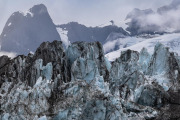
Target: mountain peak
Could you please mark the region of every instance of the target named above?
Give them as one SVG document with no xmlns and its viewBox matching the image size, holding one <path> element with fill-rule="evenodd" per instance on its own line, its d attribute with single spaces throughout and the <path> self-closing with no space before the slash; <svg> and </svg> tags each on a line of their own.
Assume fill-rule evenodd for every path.
<svg viewBox="0 0 180 120">
<path fill-rule="evenodd" d="M 47 13 L 47 7 L 43 4 L 37 4 L 39 5 L 34 5 L 33 7 L 29 9 L 29 11 L 35 14 L 38 14 Z"/>
<path fill-rule="evenodd" d="M 7 22 L 0 37 L 0 40 L 3 52 L 4 51 L 11 52 L 15 52 L 19 54 L 27 54 L 31 51 L 34 52 L 35 50 L 42 42 L 47 41 L 60 40 L 60 37 L 52 20 L 49 14 L 45 5 L 41 4 L 34 6 L 27 11 L 26 12 L 22 12 L 18 11 L 19 12 L 14 12 L 10 17 Z M 18 34 L 21 33 L 21 35 Z M 13 43 L 13 47 L 12 45 Z"/>
</svg>

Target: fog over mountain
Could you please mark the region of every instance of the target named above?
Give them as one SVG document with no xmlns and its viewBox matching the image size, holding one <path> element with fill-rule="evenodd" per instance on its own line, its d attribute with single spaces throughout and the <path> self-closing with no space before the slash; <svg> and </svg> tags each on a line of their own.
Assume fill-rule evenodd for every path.
<svg viewBox="0 0 180 120">
<path fill-rule="evenodd" d="M 180 30 L 180 16 L 177 14 L 180 13 L 180 1 L 178 0 L 173 0 L 171 4 L 158 8 L 157 11 L 152 11 L 154 10 L 150 9 L 141 10 L 137 8 L 135 9 L 127 15 L 126 19 L 128 19 L 131 21 L 127 23 L 128 27 L 127 30 L 129 31 L 134 35 L 146 33 L 154 34 L 155 33 L 173 32 L 176 32 Z"/>
<path fill-rule="evenodd" d="M 154 10 L 164 5 L 170 4 L 169 3 L 173 0 L 116 0 L 110 1 L 112 0 L 90 0 L 92 1 L 84 0 L 53 0 L 53 2 L 49 0 L 0 0 L 0 17 L 1 15 L 0 24 L 0 32 L 2 32 L 2 30 L 7 20 L 12 13 L 16 11 L 26 11 L 33 6 L 37 4 L 44 4 L 48 9 L 49 13 L 53 20 L 55 24 L 65 24 L 69 22 L 75 21 L 85 25 L 88 26 L 97 26 L 101 24 L 106 23 L 111 20 L 113 19 L 120 26 L 124 24 L 124 20 L 127 14 L 134 8 L 146 9 L 147 8 L 153 8 Z"/>
</svg>

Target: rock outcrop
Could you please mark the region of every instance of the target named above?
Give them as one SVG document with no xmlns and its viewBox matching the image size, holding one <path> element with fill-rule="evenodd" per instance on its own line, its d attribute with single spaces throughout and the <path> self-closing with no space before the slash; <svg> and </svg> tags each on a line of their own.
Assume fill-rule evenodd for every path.
<svg viewBox="0 0 180 120">
<path fill-rule="evenodd" d="M 87 42 L 80 42 L 72 43 L 65 51 L 63 48 L 62 42 L 58 41 L 52 42 L 43 42 L 34 54 L 30 54 L 27 56 L 20 55 L 13 59 L 11 59 L 5 56 L 0 57 L 0 119 L 4 120 L 11 119 L 24 119 L 45 120 L 47 119 L 62 120 L 82 119 L 87 120 L 130 120 L 165 119 L 170 120 L 179 118 L 179 113 L 177 112 L 180 108 L 179 93 L 179 57 L 174 53 L 169 52 L 169 49 L 158 43 L 155 48 L 154 54 L 151 56 L 144 47 L 140 53 L 130 50 L 122 52 L 120 57 L 111 63 L 105 58 L 102 46 L 99 42 L 85 43 Z M 176 111 L 173 113 L 168 111 L 172 110 Z"/>
</svg>

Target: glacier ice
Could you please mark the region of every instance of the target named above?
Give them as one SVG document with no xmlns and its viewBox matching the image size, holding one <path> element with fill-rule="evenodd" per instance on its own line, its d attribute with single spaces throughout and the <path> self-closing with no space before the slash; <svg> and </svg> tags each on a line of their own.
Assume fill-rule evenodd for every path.
<svg viewBox="0 0 180 120">
<path fill-rule="evenodd" d="M 55 41 L 51 43 L 49 42 L 42 43 L 35 53 L 27 56 L 18 56 L 13 59 L 11 59 L 5 56 L 0 57 L 0 119 L 21 119 L 44 120 L 54 119 L 55 120 L 70 120 L 74 119 L 95 120 L 138 120 L 162 118 L 166 115 L 169 115 L 168 111 L 171 110 L 171 106 L 177 104 L 176 110 L 179 109 L 178 105 L 180 102 L 178 101 L 179 79 L 179 57 L 175 54 L 169 51 L 166 47 L 159 43 L 156 45 L 154 53 L 152 55 L 148 53 L 147 49 L 143 48 L 140 53 L 132 50 L 123 51 L 120 57 L 110 63 L 104 55 L 103 49 L 101 44 L 97 42 L 90 43 L 80 42 L 73 43 L 65 50 L 64 50 L 61 42 Z M 174 114 L 178 116 L 177 112 L 172 114 Z M 161 115 L 163 111 L 165 114 Z M 171 119 L 174 116 L 170 116 Z"/>
</svg>

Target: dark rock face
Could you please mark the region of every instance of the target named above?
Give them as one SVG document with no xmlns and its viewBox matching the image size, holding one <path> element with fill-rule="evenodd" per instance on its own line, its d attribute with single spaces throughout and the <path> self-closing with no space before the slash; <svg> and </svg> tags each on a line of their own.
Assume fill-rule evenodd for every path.
<svg viewBox="0 0 180 120">
<path fill-rule="evenodd" d="M 39 45 L 43 42 L 46 41 L 61 40 L 59 35 L 53 22 L 48 12 L 46 7 L 42 4 L 38 5 L 36 5 L 30 9 L 27 13 L 16 12 L 11 15 L 6 24 L 0 37 L 1 45 L 2 46 L 1 50 L 9 52 L 14 52 L 18 54 L 27 54 L 31 51 L 33 51 L 34 52 Z"/>
<path fill-rule="evenodd" d="M 37 68 L 38 63 L 37 62 L 40 58 L 41 61 L 42 59 L 41 66 L 45 66 L 49 63 L 52 65 L 50 65 L 51 67 L 49 68 L 52 68 L 50 72 L 51 72 L 52 76 L 48 79 L 56 79 L 57 81 L 58 86 L 60 83 L 69 81 L 70 79 L 68 75 L 66 75 L 68 71 L 67 72 L 66 65 L 66 61 L 64 59 L 65 55 L 63 47 L 62 42 L 58 41 L 53 41 L 52 43 L 46 42 L 42 43 L 40 46 L 36 51 L 32 59 L 35 62 L 31 63 L 33 64 L 33 67 L 28 68 L 32 71 Z M 30 74 L 33 72 L 29 72 L 29 76 L 34 76 L 37 74 L 35 73 L 34 75 Z M 61 75 L 60 78 L 57 76 Z M 47 74 L 49 73 L 45 73 L 43 74 Z M 34 79 L 37 80 L 37 79 L 38 78 Z M 40 70 L 41 72 L 41 67 Z M 37 63 L 37 65 L 35 64 Z M 34 85 L 33 83 L 32 85 Z M 65 81 L 62 81 L 63 80 Z"/>
<path fill-rule="evenodd" d="M 7 64 L 3 65 L 3 62 L 2 63 L 3 66 L 1 67 L 2 71 L 1 72 L 1 76 L 5 75 L 5 79 L 11 79 L 12 82 L 14 80 L 21 81 L 19 80 L 27 82 L 29 86 L 33 86 L 36 82 L 37 79 L 41 76 L 46 77 L 46 75 L 44 74 L 52 74 L 50 80 L 51 78 L 55 79 L 58 75 L 59 74 L 64 74 L 65 71 L 66 73 L 66 66 L 65 68 L 66 62 L 63 60 L 64 56 L 64 52 L 62 44 L 63 43 L 59 41 L 55 41 L 51 43 L 47 42 L 42 43 L 35 53 L 34 55 L 29 54 L 28 56 L 18 56 L 15 58 L 9 61 Z M 47 71 L 47 73 L 42 73 L 44 72 L 42 71 L 46 72 L 46 67 L 51 67 L 49 68 L 53 70 Z M 60 76 L 63 77 L 58 79 L 64 79 L 67 83 L 67 80 L 68 78 L 64 76 Z M 5 59 L 10 59 L 4 56 L 0 58 L 2 61 Z"/>
<path fill-rule="evenodd" d="M 93 42 L 98 41 L 103 44 L 107 41 L 106 40 L 110 34 L 115 33 L 119 33 L 125 36 L 126 36 L 130 35 L 124 30 L 123 29 L 123 28 L 111 25 L 110 26 L 106 26 L 101 28 L 102 27 L 87 27 L 83 25 L 79 24 L 76 22 L 70 22 L 70 23 L 57 26 L 58 27 L 59 27 L 68 31 L 68 35 L 67 33 L 68 38 L 71 43 L 79 41 Z"/>
<path fill-rule="evenodd" d="M 65 50 L 63 49 L 62 42 L 58 41 L 52 42 L 43 42 L 34 54 L 30 54 L 27 56 L 20 55 L 13 59 L 11 59 L 5 56 L 0 57 L 0 105 L 0 119 L 50 119 L 67 120 L 71 119 L 100 120 L 133 120 L 156 119 L 165 119 L 170 120 L 179 118 L 179 113 L 178 113 L 180 101 L 179 100 L 179 66 L 178 57 L 161 44 L 157 44 L 153 55 L 151 57 L 145 48 L 139 53 L 135 51 L 129 50 L 122 52 L 120 57 L 111 63 L 104 57 L 102 46 L 99 42 L 85 43 L 87 42 L 76 42 L 72 44 Z"/>
<path fill-rule="evenodd" d="M 1 56 L 0 59 L 0 68 L 7 64 L 8 64 L 8 63 L 10 60 L 11 59 L 6 56 Z"/>
<path fill-rule="evenodd" d="M 23 69 L 25 66 L 23 63 L 23 61 L 27 58 L 24 56 L 18 56 L 12 60 L 9 60 L 9 62 L 3 66 L 1 67 L 1 71 L 0 75 L 1 73 L 1 79 L 2 77 L 1 81 L 7 81 L 5 80 L 10 81 L 12 81 L 10 82 L 15 81 L 16 81 L 16 82 L 22 78 L 24 77 Z"/>
<path fill-rule="evenodd" d="M 44 62 L 42 63 L 45 65 L 50 62 L 56 62 L 60 61 L 60 59 L 64 57 L 64 50 L 62 46 L 62 43 L 59 41 L 53 41 L 52 43 L 48 42 L 43 42 L 40 46 L 36 51 L 34 55 L 34 58 L 37 59 L 43 59 Z"/>
</svg>

